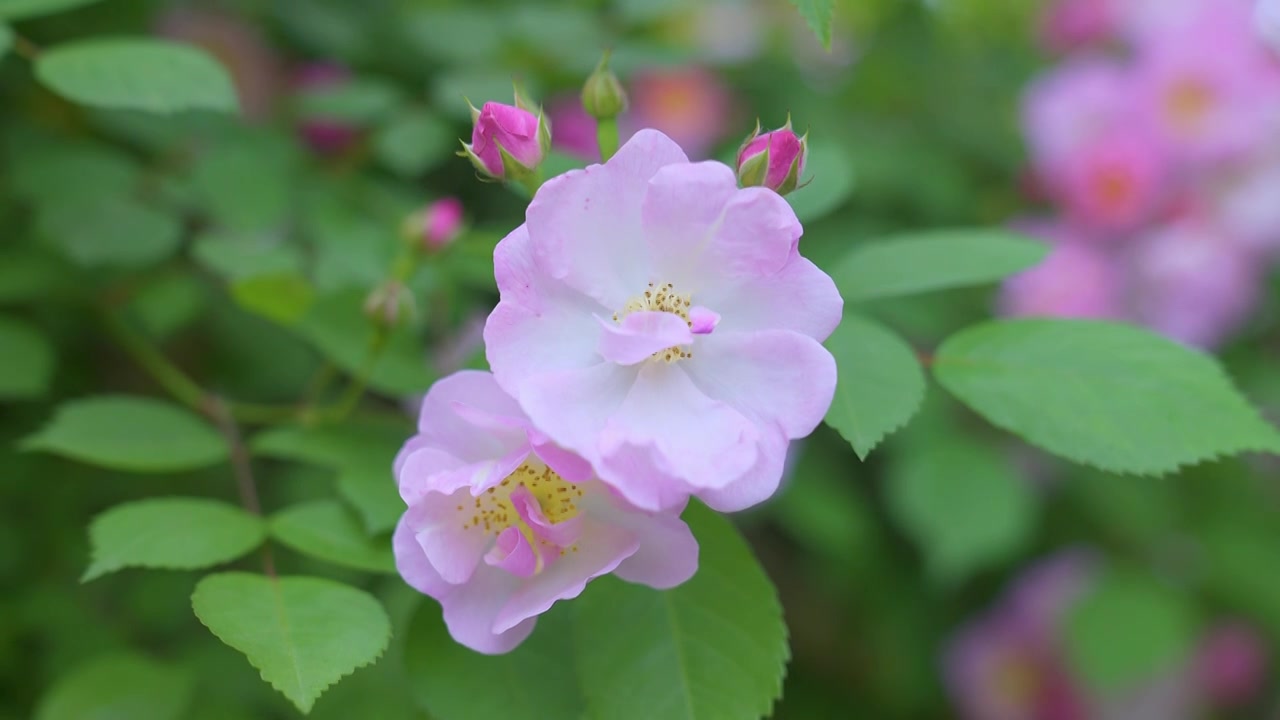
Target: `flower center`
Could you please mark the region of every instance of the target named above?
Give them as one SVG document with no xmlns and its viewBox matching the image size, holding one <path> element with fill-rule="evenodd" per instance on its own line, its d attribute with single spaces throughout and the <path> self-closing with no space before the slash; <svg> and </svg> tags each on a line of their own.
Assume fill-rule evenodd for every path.
<svg viewBox="0 0 1280 720">
<path fill-rule="evenodd" d="M 645 311 L 669 312 L 680 317 L 691 326 L 689 311 L 691 307 L 691 294 L 680 295 L 676 293 L 672 283 L 657 284 L 650 282 L 643 293 L 628 300 L 622 310 L 613 314 L 612 319 L 617 323 L 631 313 Z M 669 363 L 692 356 L 691 352 L 685 351 L 679 346 L 673 346 L 653 353 L 650 357 Z"/>
<path fill-rule="evenodd" d="M 538 542 L 537 534 L 517 509 L 511 495 L 520 488 L 527 488 L 545 519 L 554 525 L 576 517 L 579 513 L 577 502 L 584 492 L 575 484 L 568 482 L 531 454 L 525 462 L 496 486 L 489 488 L 478 497 L 474 498 L 472 506 L 458 505 L 457 509 L 467 520 L 462 529 L 482 528 L 485 533 L 497 535 L 509 527 L 517 527 L 532 545 Z"/>
<path fill-rule="evenodd" d="M 1169 91 L 1165 99 L 1166 110 L 1179 131 L 1190 133 L 1199 130 L 1213 105 L 1214 97 L 1212 90 L 1201 82 L 1191 79 L 1187 79 L 1175 84 Z"/>
</svg>

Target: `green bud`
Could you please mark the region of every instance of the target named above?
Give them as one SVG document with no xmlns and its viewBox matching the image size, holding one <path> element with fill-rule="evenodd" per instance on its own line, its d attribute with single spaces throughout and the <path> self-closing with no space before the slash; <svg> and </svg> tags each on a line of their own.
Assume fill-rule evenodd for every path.
<svg viewBox="0 0 1280 720">
<path fill-rule="evenodd" d="M 618 78 L 608 67 L 609 53 L 606 52 L 593 72 L 585 82 L 582 92 L 582 104 L 587 113 L 598 120 L 610 120 L 615 118 L 625 110 L 628 102 L 627 95 Z"/>
</svg>

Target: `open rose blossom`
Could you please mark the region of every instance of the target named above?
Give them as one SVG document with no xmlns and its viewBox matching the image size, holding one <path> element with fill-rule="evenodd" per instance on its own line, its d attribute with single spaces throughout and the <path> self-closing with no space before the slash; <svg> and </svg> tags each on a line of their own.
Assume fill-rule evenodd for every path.
<svg viewBox="0 0 1280 720">
<path fill-rule="evenodd" d="M 678 585 L 694 575 L 699 547 L 677 512 L 655 514 L 634 509 L 593 476 L 585 461 L 555 446 L 533 428 L 516 403 L 500 389 L 488 372 L 462 371 L 438 381 L 423 399 L 418 434 L 407 442 L 394 463 L 400 493 L 408 506 L 393 537 L 397 567 L 408 584 L 440 601 L 450 634 L 460 643 L 482 653 L 505 653 L 527 638 L 539 616 L 559 600 L 577 597 L 590 579 L 613 572 L 625 580 L 663 589 Z"/>
<path fill-rule="evenodd" d="M 808 435 L 827 413 L 837 380 L 834 359 L 821 344 L 841 320 L 842 301 L 831 279 L 797 252 L 802 228 L 786 201 L 768 188 L 738 188 L 733 169 L 718 162 L 690 163 L 679 147 L 659 131 L 641 130 L 606 163 L 572 171 L 543 184 L 528 209 L 525 223 L 506 237 L 495 250 L 496 279 L 502 299 L 485 326 L 487 356 L 496 378 L 551 440 L 588 460 L 601 478 L 638 507 L 654 510 L 680 506 L 691 493 L 721 511 L 738 510 L 766 499 L 777 489 L 789 440 Z"/>
</svg>

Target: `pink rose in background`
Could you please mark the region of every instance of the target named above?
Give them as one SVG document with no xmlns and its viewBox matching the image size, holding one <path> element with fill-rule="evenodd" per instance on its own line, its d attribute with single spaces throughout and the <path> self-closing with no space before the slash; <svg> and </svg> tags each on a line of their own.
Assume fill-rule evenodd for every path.
<svg viewBox="0 0 1280 720">
<path fill-rule="evenodd" d="M 349 147 L 359 137 L 359 129 L 343 121 L 320 118 L 308 118 L 301 121 L 300 130 L 306 143 L 316 152 L 326 156 L 340 153 Z M 300 92 L 336 87 L 345 83 L 350 79 L 350 72 L 345 68 L 337 64 L 322 62 L 314 62 L 303 66 L 294 73 L 294 88 Z"/>
<path fill-rule="evenodd" d="M 1260 269 L 1252 253 L 1245 250 L 1222 230 L 1201 219 L 1189 218 L 1156 230 L 1139 241 L 1131 258 L 1135 320 L 1187 345 L 1207 348 L 1215 346 L 1242 324 L 1257 301 L 1260 281 Z"/>
<path fill-rule="evenodd" d="M 597 137 L 597 121 L 584 110 L 580 97 L 576 94 L 559 97 L 548 103 L 547 114 L 554 131 L 552 138 L 552 147 L 580 159 L 591 161 L 598 161 L 600 156 Z"/>
<path fill-rule="evenodd" d="M 624 133 L 629 135 L 643 128 L 657 129 L 672 139 L 692 158 L 706 158 L 712 151 L 716 143 L 724 138 L 733 112 L 733 99 L 727 86 L 712 71 L 699 67 L 689 66 L 676 68 L 652 69 L 634 73 L 629 86 L 630 108 L 621 120 Z"/>
<path fill-rule="evenodd" d="M 1047 180 L 1061 198 L 1064 211 L 1079 225 L 1101 232 L 1116 234 L 1131 231 L 1154 217 L 1166 195 L 1166 185 L 1169 169 L 1161 147 L 1152 142 L 1141 132 L 1112 132 L 1092 142 L 1080 146 L 1074 155 L 1053 168 L 1054 175 Z"/>
<path fill-rule="evenodd" d="M 1241 706 L 1256 698 L 1266 687 L 1269 665 L 1266 637 L 1248 623 L 1228 620 L 1218 622 L 1201 638 L 1195 659 L 1195 676 L 1204 693 L 1215 706 L 1229 708 Z"/>
<path fill-rule="evenodd" d="M 1118 0 L 1053 0 L 1042 17 L 1041 36 L 1045 45 L 1054 51 L 1063 52 L 1084 46 L 1098 43 L 1109 38 L 1115 30 L 1114 6 Z"/>
<path fill-rule="evenodd" d="M 1218 223 L 1230 234 L 1252 249 L 1273 254 L 1280 249 L 1280 152 L 1259 157 L 1256 162 L 1223 182 L 1217 190 L 1218 195 L 1212 204 Z"/>
<path fill-rule="evenodd" d="M 549 442 L 487 372 L 463 371 L 436 382 L 423 400 L 418 433 L 405 444 L 394 465 L 401 496 L 408 505 L 393 538 L 397 568 L 408 584 L 439 601 L 450 633 L 458 642 L 482 653 L 505 653 L 520 644 L 534 628 L 537 617 L 559 600 L 577 597 L 590 579 L 613 572 L 622 579 L 662 589 L 676 586 L 695 574 L 698 544 L 678 515 L 680 508 L 661 514 L 638 511 L 594 477 L 588 463 Z"/>
<path fill-rule="evenodd" d="M 1053 245 L 1049 255 L 1042 263 L 1007 280 L 1002 291 L 1000 304 L 1003 314 L 1014 316 L 1035 316 L 1081 318 L 1120 318 L 1123 314 L 1122 304 L 1124 285 L 1122 273 L 1109 253 L 1067 226 L 1041 222 L 1023 225 L 1020 229 L 1035 237 L 1051 241 Z"/>
<path fill-rule="evenodd" d="M 501 300 L 485 327 L 487 354 L 496 378 L 550 439 L 589 460 L 601 478 L 639 507 L 655 510 L 679 505 L 693 493 L 718 510 L 737 510 L 765 500 L 777 489 L 789 440 L 808 435 L 822 419 L 832 399 L 836 377 L 833 357 L 820 345 L 840 321 L 842 302 L 831 279 L 796 251 L 802 229 L 786 201 L 766 188 L 738 189 L 733 170 L 717 162 L 691 163 L 671 139 L 653 129 L 638 132 L 605 164 L 572 171 L 544 183 L 528 209 L 526 222 L 501 241 L 494 255 Z"/>
<path fill-rule="evenodd" d="M 1044 174 L 1053 176 L 1055 167 L 1071 160 L 1078 151 L 1132 117 L 1132 81 L 1128 69 L 1116 62 L 1101 57 L 1086 56 L 1071 59 L 1037 79 L 1026 91 L 1022 107 L 1023 124 L 1034 166 Z"/>
<path fill-rule="evenodd" d="M 458 198 L 450 196 L 434 201 L 423 210 L 420 221 L 422 239 L 428 249 L 438 250 L 452 243 L 462 231 L 463 217 L 463 205 Z"/>
</svg>

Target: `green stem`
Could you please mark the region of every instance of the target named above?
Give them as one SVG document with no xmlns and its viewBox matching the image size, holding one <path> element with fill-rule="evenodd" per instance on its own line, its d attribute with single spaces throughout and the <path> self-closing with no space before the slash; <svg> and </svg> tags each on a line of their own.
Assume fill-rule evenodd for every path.
<svg viewBox="0 0 1280 720">
<path fill-rule="evenodd" d="M 520 184 L 527 190 L 531 199 L 537 192 L 544 180 L 540 168 L 519 179 Z"/>
<path fill-rule="evenodd" d="M 597 124 L 597 139 L 602 162 L 606 161 L 612 157 L 617 151 L 619 144 L 619 133 L 617 119 L 608 119 L 606 120 L 599 120 Z"/>
</svg>

